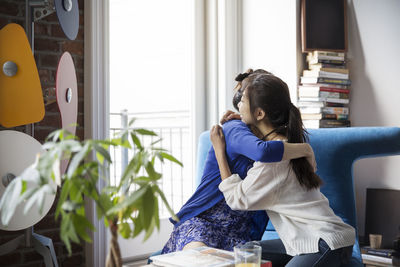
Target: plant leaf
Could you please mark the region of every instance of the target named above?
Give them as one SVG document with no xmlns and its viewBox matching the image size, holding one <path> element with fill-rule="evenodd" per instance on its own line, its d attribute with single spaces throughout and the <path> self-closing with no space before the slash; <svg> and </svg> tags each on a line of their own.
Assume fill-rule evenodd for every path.
<svg viewBox="0 0 400 267">
<path fill-rule="evenodd" d="M 86 217 L 78 214 L 74 214 L 72 217 L 72 220 L 77 233 L 81 238 L 87 242 L 92 242 L 91 238 L 90 237 L 87 233 L 87 229 L 92 230 L 90 231 L 95 231 L 95 227 L 88 221 Z"/>
<path fill-rule="evenodd" d="M 141 188 L 136 191 L 135 191 L 132 193 L 126 198 L 121 202 L 117 204 L 109 210 L 108 210 L 106 214 L 109 215 L 115 214 L 133 204 L 143 196 L 147 189 L 147 187 L 141 187 Z"/>
<path fill-rule="evenodd" d="M 169 204 L 164 194 L 157 185 L 153 185 L 153 190 L 158 193 L 159 197 L 160 196 L 166 207 L 169 212 L 174 220 L 178 222 L 179 220 L 179 219 L 175 214 L 174 212 L 169 205 Z"/>
<path fill-rule="evenodd" d="M 61 182 L 60 165 L 60 161 L 58 157 L 56 160 L 55 158 L 55 161 L 53 165 L 52 171 L 54 175 L 54 180 L 57 186 L 61 186 Z"/>
<path fill-rule="evenodd" d="M 160 152 L 160 155 L 164 158 L 168 160 L 176 163 L 182 167 L 183 167 L 183 164 L 173 156 L 165 152 Z"/>
<path fill-rule="evenodd" d="M 93 146 L 97 153 L 98 154 L 99 154 L 104 158 L 110 163 L 112 162 L 109 152 L 102 146 L 97 143 L 98 142 L 93 142 Z M 103 158 L 101 161 L 99 160 L 102 165 L 103 163 Z M 99 156 L 98 157 L 99 159 Z"/>
<path fill-rule="evenodd" d="M 128 124 L 130 127 L 133 125 L 136 120 L 136 118 L 131 118 Z"/>
<path fill-rule="evenodd" d="M 154 230 L 155 225 L 155 221 L 153 216 L 149 226 L 146 230 L 145 236 L 144 237 L 143 242 L 147 240 L 150 237 Z"/>
<path fill-rule="evenodd" d="M 131 132 L 131 136 L 132 140 L 136 146 L 140 149 L 143 149 L 143 147 L 139 139 L 135 133 L 133 132 Z"/>
<path fill-rule="evenodd" d="M 74 173 L 81 162 L 87 155 L 91 146 L 89 141 L 83 146 L 82 150 L 77 153 L 72 159 L 68 168 L 67 174 L 68 178 L 71 178 Z"/>
<path fill-rule="evenodd" d="M 134 130 L 134 131 L 141 135 L 157 136 L 157 134 L 153 131 L 141 128 L 137 129 Z"/>
<path fill-rule="evenodd" d="M 134 222 L 134 229 L 132 234 L 132 238 L 133 238 L 140 234 L 141 231 L 142 233 L 143 227 L 141 221 L 140 214 L 138 217 L 133 219 L 132 221 Z"/>
<path fill-rule="evenodd" d="M 162 176 L 162 175 L 154 170 L 154 167 L 152 162 L 147 162 L 146 167 L 145 166 L 146 171 L 151 179 L 155 181 L 156 180 L 160 179 Z"/>
<path fill-rule="evenodd" d="M 160 223 L 159 212 L 158 197 L 156 196 L 154 196 L 154 218 L 155 224 L 159 232 L 160 228 Z"/>
<path fill-rule="evenodd" d="M 143 186 L 148 184 L 153 180 L 146 176 L 140 176 L 135 178 L 134 178 L 133 182 L 135 183 Z"/>
<path fill-rule="evenodd" d="M 121 235 L 123 238 L 128 239 L 130 236 L 132 231 L 131 230 L 129 223 L 125 222 L 118 224 L 118 231 Z"/>
<path fill-rule="evenodd" d="M 126 168 L 125 169 L 123 174 L 121 178 L 121 184 L 127 183 L 125 181 L 134 174 L 137 167 L 138 162 L 134 159 L 136 158 L 132 158 L 129 162 Z"/>
<path fill-rule="evenodd" d="M 4 192 L 0 201 L 1 219 L 2 224 L 7 226 L 11 219 L 14 214 L 17 207 L 22 200 L 20 196 L 22 189 L 22 181 L 20 177 L 15 177 L 11 182 L 6 188 Z"/>
<path fill-rule="evenodd" d="M 151 142 L 150 147 L 151 145 L 152 149 L 154 148 L 152 146 L 158 143 L 164 139 L 160 138 L 155 141 Z"/>
<path fill-rule="evenodd" d="M 121 146 L 127 148 L 131 148 L 131 146 L 128 140 L 122 140 L 122 138 L 114 138 L 110 141 L 116 146 Z"/>
<path fill-rule="evenodd" d="M 62 208 L 62 204 L 65 202 L 66 202 L 68 195 L 72 185 L 72 182 L 69 180 L 65 180 L 65 181 L 61 189 L 61 191 L 57 205 L 56 211 L 55 214 L 55 218 L 57 219 L 60 213 Z"/>
<path fill-rule="evenodd" d="M 147 187 L 147 189 L 143 196 L 142 207 L 142 209 L 138 212 L 142 212 L 143 214 L 143 225 L 146 230 L 147 231 L 151 225 L 151 222 L 153 217 L 154 211 L 153 213 L 154 207 L 154 195 L 153 191 L 151 187 Z"/>
</svg>

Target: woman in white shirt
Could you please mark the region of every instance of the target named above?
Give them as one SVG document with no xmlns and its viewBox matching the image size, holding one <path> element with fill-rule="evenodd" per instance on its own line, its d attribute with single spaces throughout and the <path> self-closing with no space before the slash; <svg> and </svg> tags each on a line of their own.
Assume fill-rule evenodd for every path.
<svg viewBox="0 0 400 267">
<path fill-rule="evenodd" d="M 222 181 L 218 188 L 223 192 L 227 204 L 233 209 L 240 210 L 266 210 L 278 234 L 280 239 L 261 241 L 263 259 L 268 259 L 272 261 L 274 266 L 339 266 L 350 258 L 353 245 L 355 241 L 355 229 L 342 221 L 340 217 L 336 216 L 330 207 L 327 198 L 321 193 L 319 189 L 322 182 L 308 161 L 304 158 L 283 161 L 275 163 L 266 163 L 256 162 L 248 172 L 246 178 L 242 180 L 237 174 L 231 174 L 226 157 L 224 136 L 221 127 L 217 125 L 212 128 L 210 135 L 220 170 Z M 284 140 L 298 143 L 306 141 L 306 133 L 303 127 L 299 110 L 291 102 L 288 87 L 282 80 L 275 76 L 264 74 L 250 74 L 256 76 L 249 80 L 239 105 L 239 111 L 243 122 L 256 127 L 262 134 L 262 140 Z"/>
</svg>

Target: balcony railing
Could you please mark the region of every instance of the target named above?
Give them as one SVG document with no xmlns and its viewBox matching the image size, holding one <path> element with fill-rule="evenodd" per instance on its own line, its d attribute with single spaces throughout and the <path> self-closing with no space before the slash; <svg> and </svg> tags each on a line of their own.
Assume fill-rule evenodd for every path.
<svg viewBox="0 0 400 267">
<path fill-rule="evenodd" d="M 126 109 L 118 113 L 110 113 L 110 136 L 113 137 L 118 132 L 126 128 L 130 119 L 135 118 L 134 128 L 145 128 L 153 131 L 158 134 L 158 137 L 142 136 L 141 142 L 146 146 L 160 138 L 159 146 L 167 150 L 175 157 L 183 163 L 183 168 L 166 160 L 163 165 L 159 164 L 155 166 L 156 170 L 163 175 L 159 182 L 160 187 L 166 196 L 168 201 L 176 213 L 185 202 L 193 193 L 194 182 L 193 175 L 192 144 L 190 134 L 190 115 L 189 111 L 160 112 L 144 113 L 129 113 Z M 132 155 L 127 149 L 115 149 L 110 152 L 114 163 L 110 169 L 110 184 L 117 184 Z M 160 217 L 164 218 L 170 216 L 164 205 L 160 205 Z"/>
</svg>

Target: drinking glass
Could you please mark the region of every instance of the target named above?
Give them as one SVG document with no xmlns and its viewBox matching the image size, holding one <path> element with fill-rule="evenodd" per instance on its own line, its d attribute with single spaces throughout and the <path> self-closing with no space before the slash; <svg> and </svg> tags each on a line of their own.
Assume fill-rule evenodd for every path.
<svg viewBox="0 0 400 267">
<path fill-rule="evenodd" d="M 261 259 L 261 246 L 253 244 L 249 244 L 239 245 L 234 247 L 235 267 L 260 267 Z"/>
</svg>

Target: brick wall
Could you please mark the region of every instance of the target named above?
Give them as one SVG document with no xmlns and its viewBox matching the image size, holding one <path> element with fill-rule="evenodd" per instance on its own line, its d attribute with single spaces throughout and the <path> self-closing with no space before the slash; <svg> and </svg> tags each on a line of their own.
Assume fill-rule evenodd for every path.
<svg viewBox="0 0 400 267">
<path fill-rule="evenodd" d="M 77 135 L 82 139 L 84 135 L 83 130 L 83 70 L 84 44 L 83 40 L 84 34 L 83 23 L 84 19 L 83 8 L 84 0 L 78 0 L 80 12 L 80 24 L 77 38 L 73 41 L 68 40 L 65 36 L 59 24 L 55 13 L 48 16 L 35 23 L 35 38 L 34 42 L 35 48 L 34 54 L 40 77 L 42 88 L 44 93 L 46 88 L 55 88 L 55 79 L 58 61 L 63 52 L 67 51 L 71 53 L 75 64 L 78 86 L 78 120 Z M 83 245 L 73 245 L 72 257 L 68 257 L 66 249 L 59 236 L 59 222 L 56 222 L 54 218 L 55 204 L 49 212 L 35 227 L 34 231 L 52 239 L 60 267 L 74 266 L 84 266 L 84 252 Z M 15 251 L 6 255 L 0 256 L 0 266 L 24 267 L 45 266 L 41 256 L 32 249 L 21 246 Z M 25 0 L 0 0 L 0 29 L 9 23 L 18 23 L 25 28 Z M 46 111 L 44 119 L 34 125 L 34 135 L 36 139 L 42 142 L 47 135 L 54 130 L 61 127 L 60 113 L 55 102 L 46 106 Z M 1 245 L 23 233 L 23 231 L 18 232 L 0 231 L 0 245 Z M 13 128 L 11 130 L 25 131 L 25 126 Z M 6 128 L 0 126 L 0 131 Z M 54 94 L 54 89 L 49 91 Z"/>
</svg>

